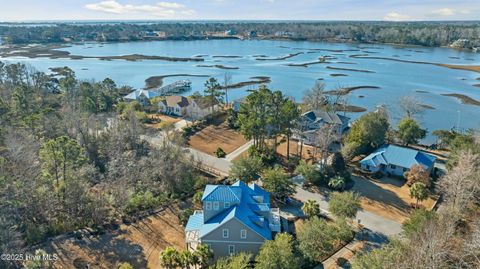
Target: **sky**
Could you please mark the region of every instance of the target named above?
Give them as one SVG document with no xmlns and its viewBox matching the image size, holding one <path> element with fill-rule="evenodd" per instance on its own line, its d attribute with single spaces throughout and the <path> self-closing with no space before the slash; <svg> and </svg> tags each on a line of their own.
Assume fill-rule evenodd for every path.
<svg viewBox="0 0 480 269">
<path fill-rule="evenodd" d="M 376 20 L 399 21 L 426 20 L 480 20 L 480 0 L 316 0 L 166 0 L 162 1 L 154 0 L 0 0 L 0 21 L 90 20 Z"/>
</svg>

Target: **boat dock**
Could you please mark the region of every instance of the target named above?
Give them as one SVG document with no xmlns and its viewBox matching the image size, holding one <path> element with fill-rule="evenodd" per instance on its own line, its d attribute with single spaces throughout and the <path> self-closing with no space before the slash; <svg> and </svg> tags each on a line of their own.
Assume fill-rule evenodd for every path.
<svg viewBox="0 0 480 269">
<path fill-rule="evenodd" d="M 160 95 L 168 95 L 177 94 L 191 89 L 191 81 L 187 80 L 181 80 L 152 90 L 150 90 Z"/>
</svg>

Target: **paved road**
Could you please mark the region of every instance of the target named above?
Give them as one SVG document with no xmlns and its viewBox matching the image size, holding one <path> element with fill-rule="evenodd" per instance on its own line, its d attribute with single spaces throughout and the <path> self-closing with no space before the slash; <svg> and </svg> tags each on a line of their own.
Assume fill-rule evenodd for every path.
<svg viewBox="0 0 480 269">
<path fill-rule="evenodd" d="M 357 214 L 356 219 L 361 221 L 359 222 L 372 231 L 381 233 L 388 236 L 398 234 L 402 231 L 401 227 L 401 223 L 399 223 L 370 212 L 361 210 Z M 331 216 L 331 214 L 328 210 L 328 202 L 327 198 L 323 194 L 317 193 L 313 193 L 303 189 L 301 186 L 302 185 L 301 181 L 302 181 L 301 177 L 296 177 L 292 179 L 296 184 L 296 193 L 293 197 L 303 202 L 309 200 L 313 200 L 317 201 L 320 206 L 321 211 L 325 214 Z"/>
<path fill-rule="evenodd" d="M 394 221 L 364 210 L 360 210 L 357 214 L 356 218 L 363 225 L 374 232 L 380 233 L 388 236 L 397 234 L 402 231 L 401 224 Z M 231 161 L 224 159 L 215 157 L 191 148 L 185 147 L 185 148 L 193 157 L 195 161 L 201 162 L 203 169 L 214 173 L 224 177 L 228 176 L 231 165 Z M 293 197 L 300 201 L 304 202 L 310 199 L 317 201 L 322 212 L 327 215 L 331 215 L 328 209 L 328 200 L 323 194 L 310 192 L 301 188 L 303 181 L 302 177 L 295 177 L 291 179 L 296 183 L 296 193 Z M 161 134 L 156 137 L 145 136 L 141 137 L 154 145 L 158 145 L 163 142 L 163 137 Z M 292 209 L 298 211 L 293 214 L 298 214 L 299 209 Z"/>
<path fill-rule="evenodd" d="M 188 147 L 184 147 L 185 150 L 189 152 L 191 156 L 193 156 L 194 160 L 200 164 L 203 170 L 210 172 L 219 176 L 224 177 L 228 176 L 230 170 L 231 162 L 224 159 L 217 158 L 192 148 Z M 147 141 L 154 146 L 163 144 L 164 138 L 163 133 L 159 133 L 156 137 L 143 135 L 142 134 L 141 138 Z"/>
</svg>

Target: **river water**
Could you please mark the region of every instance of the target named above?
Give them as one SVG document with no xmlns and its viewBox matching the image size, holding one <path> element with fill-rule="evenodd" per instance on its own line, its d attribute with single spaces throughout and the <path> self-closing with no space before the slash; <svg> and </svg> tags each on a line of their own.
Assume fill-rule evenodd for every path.
<svg viewBox="0 0 480 269">
<path fill-rule="evenodd" d="M 5 58 L 0 60 L 25 62 L 47 73 L 50 67 L 68 66 L 74 70 L 79 78 L 100 80 L 106 77 L 112 78 L 119 85 L 128 85 L 138 88 L 144 87 L 146 78 L 152 76 L 178 74 L 206 75 L 216 77 L 221 83 L 226 72 L 232 75 L 232 83 L 247 81 L 256 76 L 269 76 L 272 81 L 269 85 L 270 89 L 280 90 L 300 102 L 304 91 L 310 88 L 318 81 L 325 82 L 327 90 L 339 87 L 364 86 L 377 86 L 381 89 L 362 89 L 351 92 L 348 96 L 349 104 L 362 107 L 371 110 L 381 104 L 387 106 L 394 124 L 402 116 L 398 106 L 398 98 L 407 95 L 415 95 L 422 103 L 433 107 L 417 118 L 421 124 L 430 131 L 455 127 L 463 129 L 480 128 L 480 106 L 462 104 L 457 98 L 440 95 L 454 93 L 466 95 L 480 101 L 480 88 L 472 85 L 480 84 L 480 73 L 463 70 L 457 70 L 434 65 L 402 62 L 380 59 L 366 59 L 350 57 L 359 54 L 374 57 L 382 57 L 405 60 L 466 65 L 480 65 L 480 54 L 443 48 L 403 47 L 385 45 L 353 44 L 293 41 L 239 40 L 206 40 L 202 41 L 168 41 L 113 43 L 107 44 L 89 43 L 63 48 L 75 55 L 92 56 L 113 56 L 135 54 L 177 57 L 190 57 L 202 55 L 204 62 L 178 62 L 154 60 L 144 60 L 140 61 L 84 59 L 79 60 L 39 58 Z M 194 91 L 203 91 L 206 77 L 169 77 L 164 79 L 164 85 L 180 79 L 190 79 L 192 83 L 192 92 L 185 93 L 186 96 Z M 229 100 L 247 95 L 249 90 L 257 86 L 248 86 L 229 90 Z M 327 56 L 328 63 L 316 64 L 305 67 L 288 66 L 288 64 L 298 64 L 316 61 L 320 56 Z M 299 52 L 303 53 L 283 60 L 257 60 L 260 54 L 269 59 L 278 58 Z M 211 67 L 197 67 L 200 65 L 220 65 L 239 68 L 227 70 Z M 331 69 L 327 67 L 367 70 L 372 72 Z M 435 140 L 430 135 L 424 142 L 429 144 Z M 347 113 L 354 119 L 362 113 Z M 330 76 L 333 74 L 342 74 L 346 76 Z M 219 56 L 238 56 L 236 57 L 217 57 Z"/>
</svg>

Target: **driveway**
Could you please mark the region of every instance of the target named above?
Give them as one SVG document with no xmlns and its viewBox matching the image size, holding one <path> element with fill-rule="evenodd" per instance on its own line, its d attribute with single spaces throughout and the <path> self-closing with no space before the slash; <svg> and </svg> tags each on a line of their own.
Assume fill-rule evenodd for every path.
<svg viewBox="0 0 480 269">
<path fill-rule="evenodd" d="M 399 234 L 402 230 L 402 224 L 378 215 L 361 209 L 356 216 L 356 220 L 360 222 L 360 224 L 373 231 L 389 236 Z M 328 215 L 326 216 L 332 217 L 331 213 L 328 210 L 328 197 L 323 194 L 319 193 L 314 193 L 303 189 L 302 186 L 303 181 L 302 177 L 298 176 L 291 179 L 296 185 L 296 192 L 294 198 L 302 202 L 306 202 L 308 200 L 315 200 L 319 205 L 322 213 Z"/>
</svg>

